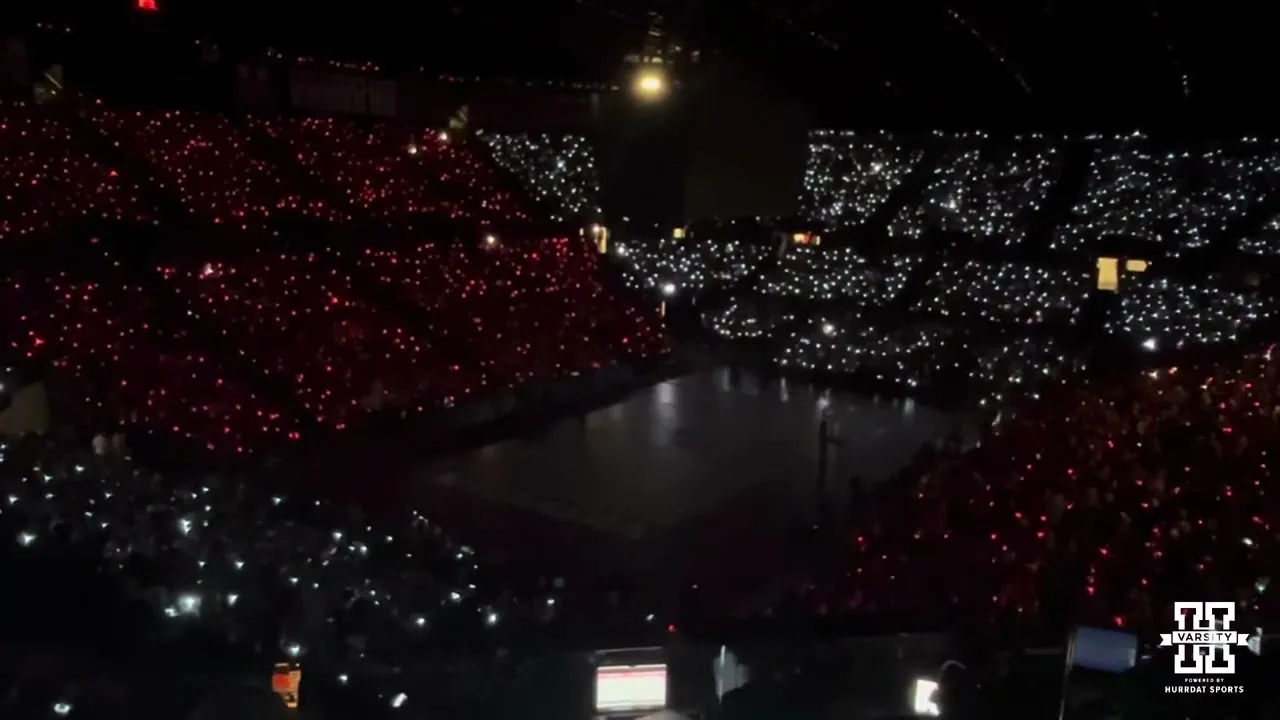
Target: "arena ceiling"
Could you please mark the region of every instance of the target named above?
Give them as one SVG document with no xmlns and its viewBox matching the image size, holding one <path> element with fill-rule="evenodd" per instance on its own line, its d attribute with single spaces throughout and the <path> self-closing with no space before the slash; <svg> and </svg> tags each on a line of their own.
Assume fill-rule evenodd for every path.
<svg viewBox="0 0 1280 720">
<path fill-rule="evenodd" d="M 1267 112 L 1263 89 L 1272 63 L 1266 38 L 1272 33 L 1259 5 L 1231 7 L 1152 0 L 906 0 L 902 2 L 849 0 L 751 0 L 754 38 L 789 76 L 813 97 L 828 92 L 832 105 L 857 114 L 861 106 L 940 120 L 972 118 L 998 122 L 1003 118 L 1032 118 L 1073 123 L 1124 121 L 1128 117 L 1174 123 L 1244 112 Z M 732 34 L 734 12 L 730 0 L 718 0 L 717 33 Z M 739 44 L 753 42 L 749 36 L 739 35 Z"/>
<path fill-rule="evenodd" d="M 654 26 L 707 54 L 730 53 L 828 115 L 847 117 L 912 117 L 936 123 L 1054 118 L 1071 123 L 1139 118 L 1170 123 L 1268 119 L 1271 27 L 1264 3 L 1229 5 L 1174 3 L 1167 0 L 633 0 L 450 0 L 442 3 L 383 0 L 326 4 L 294 0 L 156 0 L 169 23 L 235 43 L 298 46 L 355 58 L 372 58 L 451 71 L 516 72 L 599 80 L 617 76 L 622 56 L 636 50 Z M 47 0 L 28 5 L 42 13 L 84 17 L 131 10 L 134 1 Z"/>
</svg>

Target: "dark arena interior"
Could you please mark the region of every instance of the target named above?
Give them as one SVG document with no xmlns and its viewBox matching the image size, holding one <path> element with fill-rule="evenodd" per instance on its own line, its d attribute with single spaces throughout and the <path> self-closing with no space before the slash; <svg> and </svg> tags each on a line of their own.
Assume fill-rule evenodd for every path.
<svg viewBox="0 0 1280 720">
<path fill-rule="evenodd" d="M 663 0 L 321 4 L 188 0 L 52 0 L 11 8 L 0 45 L 0 618 L 0 718 L 582 718 L 1214 718 L 1275 718 L 1280 711 L 1272 637 L 1280 615 L 1268 582 L 1280 572 L 1280 510 L 1268 453 L 1279 446 L 1280 144 L 1270 106 L 1273 24 L 1252 8 L 1137 2 L 667 2 Z"/>
</svg>

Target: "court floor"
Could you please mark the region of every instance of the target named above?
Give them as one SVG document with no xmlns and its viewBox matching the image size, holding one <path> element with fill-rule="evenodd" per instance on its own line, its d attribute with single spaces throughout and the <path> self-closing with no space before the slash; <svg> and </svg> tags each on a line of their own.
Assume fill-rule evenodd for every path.
<svg viewBox="0 0 1280 720">
<path fill-rule="evenodd" d="M 783 380 L 764 384 L 722 369 L 662 382 L 614 405 L 519 437 L 434 463 L 422 470 L 421 480 L 610 534 L 637 539 L 715 512 L 717 508 L 735 497 L 766 491 L 787 511 L 813 503 L 817 485 L 818 448 L 817 433 L 823 405 L 829 405 L 839 442 L 831 454 L 828 493 L 847 492 L 847 478 L 855 473 L 869 482 L 881 482 L 906 463 L 921 443 L 952 428 L 955 417 L 908 401 L 883 401 L 847 396 L 824 396 L 804 386 Z"/>
<path fill-rule="evenodd" d="M 628 581 L 677 593 L 695 583 L 726 598 L 757 592 L 761 583 L 788 571 L 787 540 L 797 518 L 812 515 L 817 503 L 818 425 L 827 406 L 840 442 L 829 459 L 828 500 L 843 504 L 853 473 L 870 483 L 883 482 L 904 465 L 923 442 L 963 424 L 963 418 L 909 402 L 817 393 L 805 385 L 779 380 L 765 383 L 721 369 L 678 378 L 639 391 L 617 404 L 458 456 L 432 461 L 411 470 L 407 485 L 411 501 L 438 517 L 446 528 L 480 548 L 488 558 L 507 567 Z"/>
</svg>

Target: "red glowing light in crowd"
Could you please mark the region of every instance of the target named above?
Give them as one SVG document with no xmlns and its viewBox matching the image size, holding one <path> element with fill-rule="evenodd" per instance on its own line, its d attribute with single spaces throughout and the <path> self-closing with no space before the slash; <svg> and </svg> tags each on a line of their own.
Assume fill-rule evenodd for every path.
<svg viewBox="0 0 1280 720">
<path fill-rule="evenodd" d="M 157 0 L 136 0 L 135 6 L 137 10 L 147 12 L 155 12 L 159 10 Z"/>
</svg>

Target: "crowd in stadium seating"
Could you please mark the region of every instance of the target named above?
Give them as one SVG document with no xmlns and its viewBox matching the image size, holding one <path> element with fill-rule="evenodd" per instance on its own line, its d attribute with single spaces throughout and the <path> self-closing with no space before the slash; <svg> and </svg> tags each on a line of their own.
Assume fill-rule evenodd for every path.
<svg viewBox="0 0 1280 720">
<path fill-rule="evenodd" d="M 297 439 L 310 427 L 344 428 L 359 416 L 382 409 L 423 410 L 494 390 L 579 372 L 662 350 L 655 322 L 612 295 L 596 274 L 595 255 L 583 244 L 562 239 L 505 242 L 492 235 L 469 246 L 423 243 L 408 249 L 368 250 L 347 270 L 320 256 L 265 251 L 210 263 L 195 257 L 155 266 L 165 297 L 157 297 L 115 259 L 82 276 L 12 273 L 0 290 L 5 306 L 25 309 L 6 320 L 9 348 L 29 360 L 55 367 L 74 385 L 87 419 L 99 427 L 149 425 L 218 449 L 244 452 L 268 437 Z M 524 212 L 477 157 L 430 134 L 398 136 L 390 125 L 361 126 L 353 121 L 310 119 L 236 121 L 207 113 L 91 109 L 82 119 L 17 104 L 5 118 L 0 140 L 10 191 L 1 221 L 11 234 L 26 234 L 74 216 L 133 221 L 159 219 L 159 209 L 148 193 L 170 191 L 181 209 L 216 226 L 260 230 L 282 210 L 333 222 L 349 218 L 357 209 L 388 220 L 438 212 L 462 219 L 521 217 Z M 364 271 L 367 281 L 421 308 L 429 329 L 416 328 L 362 295 L 366 288 L 348 273 Z M 318 190 L 292 182 L 251 137 L 275 138 L 323 183 Z M 282 379 L 292 392 L 291 401 L 264 397 L 254 377 Z M 130 157 L 135 167 L 107 168 Z"/>
<path fill-rule="evenodd" d="M 1185 597 L 1235 597 L 1244 604 L 1244 627 L 1277 609 L 1264 593 L 1279 536 L 1274 529 L 1279 508 L 1267 498 L 1267 447 L 1275 441 L 1277 373 L 1270 354 L 1128 375 L 1125 381 L 1086 380 L 1087 352 L 1060 337 L 1080 323 L 1096 284 L 1092 254 L 1017 262 L 949 254 L 932 262 L 911 253 L 874 257 L 847 246 L 787 246 L 776 268 L 761 275 L 754 288 L 703 314 L 710 328 L 726 339 L 767 339 L 781 368 L 868 375 L 912 389 L 964 381 L 982 386 L 997 418 L 976 448 L 947 442 L 925 448 L 904 476 L 856 499 L 841 544 L 852 548 L 844 563 L 801 588 L 801 607 L 827 614 L 888 615 L 910 623 L 950 627 L 956 616 L 1008 622 L 1024 628 L 1072 622 L 1151 631 L 1161 626 L 1173 600 Z M 1192 167 L 1200 180 L 1161 190 L 1157 171 L 1139 145 L 1111 142 L 1095 149 L 1082 199 L 1045 243 L 1052 251 L 1084 251 L 1107 234 L 1143 236 L 1143 228 L 1157 228 L 1167 257 L 1208 244 L 1267 196 L 1262 185 L 1275 179 L 1270 150 L 1261 144 L 1172 158 L 1182 179 Z M 993 156 L 969 148 L 945 154 L 918 207 L 902 211 L 896 222 L 899 234 L 921 236 L 928 227 L 1026 246 L 1031 218 L 1062 171 L 1064 159 L 1048 140 L 1024 139 L 1030 150 Z M 1271 297 L 1210 279 L 1198 284 L 1159 273 L 1126 275 L 1118 303 L 1103 315 L 1108 341 L 1151 351 L 1176 346 L 1234 348 L 1274 312 Z M 837 226 L 862 224 L 906 178 L 906 170 L 886 178 L 886 168 L 918 163 L 918 153 L 895 150 L 886 136 L 832 135 L 815 137 L 806 181 L 810 216 Z M 671 269 L 672 258 L 713 257 L 722 249 L 697 239 L 660 241 L 631 261 L 642 288 L 705 286 L 707 259 L 682 274 Z M 1247 253 L 1270 254 L 1273 222 L 1239 244 Z"/>
<path fill-rule="evenodd" d="M 1056 376 L 1062 367 L 1082 364 L 1077 352 L 1061 347 L 1028 348 L 1079 322 L 1097 285 L 1094 265 L 1106 234 L 1156 240 L 1141 228 L 1159 228 L 1165 259 L 1209 243 L 1245 214 L 1270 202 L 1278 170 L 1274 145 L 1250 139 L 1201 151 L 1156 154 L 1145 137 L 1095 138 L 1075 142 L 1032 136 L 996 141 L 981 135 L 940 135 L 910 142 L 881 134 L 818 132 L 812 139 L 805 195 L 809 215 L 836 226 L 857 224 L 872 211 L 849 212 L 840 220 L 830 208 L 879 208 L 893 188 L 884 188 L 881 175 L 886 167 L 913 167 L 928 142 L 943 144 L 934 168 L 921 168 L 925 179 L 918 202 L 908 198 L 889 226 L 889 236 L 922 237 L 926 230 L 959 233 L 987 247 L 992 240 L 1026 254 L 1044 248 L 1037 260 L 1012 261 L 973 255 L 951 246 L 941 258 L 912 247 L 872 255 L 849 245 L 788 245 L 776 268 L 763 276 L 753 302 L 738 301 L 706 313 L 707 324 L 722 337 L 769 337 L 779 367 L 825 373 L 864 373 L 909 390 L 930 382 L 953 386 L 956 372 L 977 364 L 996 369 L 1001 364 L 976 358 L 1004 357 L 1008 363 L 1040 362 L 1035 374 Z M 1275 299 L 1221 280 L 1193 283 L 1158 273 L 1126 275 L 1118 306 L 1104 313 L 1103 329 L 1123 346 L 1148 350 L 1221 344 L 1242 340 L 1270 316 Z M 1043 240 L 1027 237 L 1028 230 L 1063 171 L 1067 149 L 1076 143 L 1091 163 L 1078 204 L 1045 226 L 1058 228 Z M 1273 229 L 1266 223 L 1261 232 L 1243 235 L 1239 248 L 1253 254 L 1269 254 Z M 782 300 L 795 318 L 797 300 L 811 303 L 807 321 L 777 324 L 774 300 Z M 986 397 L 1006 396 L 1016 387 L 984 388 Z M 879 328 L 881 316 L 893 317 L 887 328 Z M 1145 209 L 1161 197 L 1160 212 Z M 901 186 L 909 172 L 903 171 L 892 187 Z M 988 374 L 1006 386 L 1003 372 Z"/>
<path fill-rule="evenodd" d="M 1059 632 L 1074 623 L 1152 632 L 1167 623 L 1173 601 L 1188 597 L 1234 598 L 1241 603 L 1243 627 L 1253 628 L 1279 609 L 1265 592 L 1277 549 L 1280 508 L 1268 496 L 1268 450 L 1277 434 L 1277 368 L 1269 350 L 1240 357 L 1245 341 L 1274 314 L 1275 297 L 1220 278 L 1189 279 L 1159 272 L 1125 274 L 1117 300 L 1101 307 L 1092 341 L 1145 350 L 1216 347 L 1218 356 L 1107 380 L 1085 373 L 1090 353 L 1077 339 L 1096 287 L 1093 265 L 1107 235 L 1157 242 L 1162 259 L 1208 246 L 1272 198 L 1277 167 L 1273 145 L 1251 141 L 1198 152 L 1156 152 L 1143 139 L 1094 139 L 1082 197 L 1052 231 L 1039 260 L 1015 262 L 950 246 L 944 255 L 922 258 L 914 251 L 869 254 L 841 245 L 789 247 L 755 291 L 703 316 L 721 336 L 766 338 L 781 369 L 866 377 L 913 392 L 929 387 L 974 383 L 998 412 L 976 447 L 954 440 L 926 446 L 899 480 L 869 489 L 859 484 L 836 545 L 849 549 L 842 562 L 798 588 L 795 607 L 828 615 L 892 617 L 905 624 L 951 627 L 958 616 Z M 919 237 L 930 231 L 964 233 L 977 247 L 992 239 L 1025 251 L 1037 241 L 1026 234 L 1066 161 L 1048 140 L 1023 155 L 964 146 L 973 138 L 958 138 L 942 154 L 917 206 L 907 202 L 888 234 Z M 827 135 L 815 137 L 812 156 L 826 169 L 806 176 L 811 217 L 837 225 L 858 223 L 859 212 L 838 219 L 830 208 L 877 208 L 885 201 L 877 169 L 859 166 L 869 147 L 892 147 L 883 135 L 849 136 L 842 159 Z M 1271 255 L 1275 230 L 1267 215 L 1235 247 L 1253 255 Z M 793 314 L 789 323 L 774 323 L 780 306 Z M 898 267 L 924 269 L 887 281 Z M 832 201 L 833 186 L 849 195 Z"/>
<path fill-rule="evenodd" d="M 614 242 L 634 289 L 674 297 L 740 284 L 730 302 L 705 313 L 712 330 L 729 339 L 766 339 L 780 369 L 869 377 L 911 391 L 968 382 L 1002 412 L 975 449 L 942 443 L 924 448 L 900 483 L 887 483 L 854 506 L 841 569 L 804 587 L 804 607 L 834 613 L 980 617 L 1037 626 L 1075 607 L 1079 621 L 1148 629 L 1175 597 L 1235 596 L 1257 607 L 1276 541 L 1276 508 L 1264 491 L 1280 403 L 1272 356 L 1152 371 L 1120 383 L 1084 382 L 1085 353 L 1053 334 L 1083 315 L 1093 276 L 1036 263 L 905 253 L 874 254 L 835 244 L 779 248 L 724 238 L 640 239 Z M 472 243 L 417 242 L 396 249 L 359 246 L 316 254 L 268 250 L 215 261 L 199 258 L 151 263 L 157 287 L 148 287 L 113 257 L 83 274 L 6 272 L 0 291 L 7 353 L 48 366 L 76 401 L 81 430 L 160 429 L 213 449 L 245 453 L 265 439 L 298 439 L 318 426 L 340 430 L 381 409 L 414 412 L 666 350 L 655 321 L 616 296 L 599 275 L 593 249 L 565 238 L 510 243 L 495 235 Z M 165 622 L 207 624 L 248 642 L 278 643 L 286 655 L 324 656 L 336 665 L 399 661 L 421 636 L 546 628 L 568 602 L 564 580 L 549 580 L 523 593 L 487 579 L 471 552 L 417 512 L 390 526 L 347 507 L 274 496 L 232 477 L 157 477 L 133 465 L 126 442 L 101 437 L 78 445 L 28 438 L 0 448 L 0 521 L 21 549 L 76 538 L 101 549 L 103 568 L 129 578 Z M 74 217 L 156 223 L 164 212 L 146 196 L 167 191 L 189 215 L 228 228 L 259 229 L 283 212 L 337 223 L 363 214 L 409 230 L 419 216 L 486 222 L 529 218 L 530 212 L 473 151 L 436 134 L 336 119 L 230 119 L 195 114 L 93 110 L 78 122 L 17 106 L 0 123 L 0 239 L 36 234 Z M 1051 251 L 1085 251 L 1107 233 L 1159 240 L 1169 254 L 1206 246 L 1254 206 L 1274 176 L 1280 156 L 1264 144 L 1167 155 L 1130 140 L 1098 143 L 1081 200 L 1044 243 Z M 1021 246 L 1063 169 L 1065 150 L 1043 138 L 1025 138 L 995 150 L 979 137 L 951 138 L 915 202 L 885 220 L 889 236 L 914 238 L 938 229 Z M 1275 309 L 1270 298 L 1153 273 L 1131 278 L 1103 326 L 1119 342 L 1155 346 L 1235 343 Z M 867 225 L 923 161 L 925 145 L 873 134 L 815 135 L 806 181 L 809 214 L 834 227 Z M 593 210 L 589 153 L 575 141 L 492 135 L 483 140 L 500 163 L 568 217 Z M 1260 255 L 1274 248 L 1274 221 L 1238 247 Z M 309 176 L 290 179 L 258 145 L 265 140 Z M 369 298 L 369 284 L 390 292 L 406 305 L 399 313 Z M 631 608 L 609 608 L 643 624 L 653 616 Z M 98 142 L 141 164 L 122 168 Z M 263 391 L 267 378 L 289 389 L 284 396 Z"/>
<path fill-rule="evenodd" d="M 912 307 L 916 310 L 960 321 L 976 320 L 1000 323 L 1016 323 L 1035 325 L 1046 323 L 1056 314 L 1068 319 L 1077 313 L 1091 289 L 1092 276 L 1088 272 L 1049 268 L 1012 263 L 1000 264 L 953 260 L 945 262 L 927 281 L 925 291 Z"/>
<path fill-rule="evenodd" d="M 161 476 L 135 466 L 122 439 L 100 436 L 77 446 L 52 436 L 0 441 L 0 528 L 19 553 L 33 554 L 64 547 L 93 550 L 101 572 L 123 584 L 132 601 L 151 609 L 138 631 L 167 643 L 196 634 L 225 639 L 248 656 L 288 659 L 307 658 L 312 667 L 353 678 L 385 675 L 384 668 L 411 666 L 427 648 L 447 647 L 468 653 L 498 648 L 533 634 L 573 632 L 572 623 L 588 623 L 594 631 L 659 628 L 652 613 L 602 589 L 579 588 L 564 578 L 535 576 L 517 582 L 488 573 L 472 549 L 448 536 L 427 515 L 405 510 L 402 517 L 368 516 L 349 504 L 269 494 L 260 481 L 216 474 Z M 395 689 L 414 693 L 412 681 Z"/>
<path fill-rule="evenodd" d="M 1271 217 L 1263 226 L 1260 232 L 1242 237 L 1239 244 L 1239 250 L 1252 255 L 1267 256 L 1273 256 L 1280 255 L 1280 214 Z"/>
<path fill-rule="evenodd" d="M 1271 143 L 1245 141 L 1233 148 L 1217 148 L 1199 152 L 1155 150 L 1144 144 L 1144 137 L 1140 136 L 1103 142 L 1092 150 L 1091 170 L 1085 195 L 1075 208 L 1070 219 L 1056 230 L 1051 247 L 1066 251 L 1086 250 L 1108 236 L 1127 236 L 1157 242 L 1173 256 L 1184 250 L 1207 246 L 1233 222 L 1246 213 L 1254 203 L 1271 192 L 1280 169 L 1280 149 Z"/>
<path fill-rule="evenodd" d="M 331 118 L 276 118 L 248 120 L 247 126 L 283 145 L 288 154 L 330 188 L 343 205 L 411 230 L 414 218 L 428 216 L 487 222 L 529 218 L 510 191 L 503 188 L 492 169 L 467 148 L 452 144 L 446 135 L 422 129 L 415 131 L 388 124 L 368 124 L 361 121 Z"/>
<path fill-rule="evenodd" d="M 865 134 L 852 132 L 816 131 L 811 139 L 804 179 L 806 194 L 805 215 L 836 227 L 865 224 L 889 199 L 890 195 L 906 178 L 923 156 L 923 150 L 895 139 L 888 133 Z"/>
<path fill-rule="evenodd" d="M 9 276 L 0 288 L 3 306 L 23 309 L 5 319 L 10 331 L 7 347 L 20 359 L 50 366 L 60 384 L 65 383 L 70 397 L 75 398 L 75 419 L 84 427 L 158 427 L 175 436 L 190 439 L 222 449 L 244 449 L 249 439 L 261 433 L 286 435 L 298 432 L 297 420 L 283 410 L 270 405 L 239 380 L 215 349 L 196 341 L 186 327 L 157 328 L 154 299 L 122 273 L 98 275 L 91 279 L 20 273 Z"/>
<path fill-rule="evenodd" d="M 644 357 L 661 351 L 663 342 L 652 321 L 630 306 L 616 301 L 592 274 L 593 255 L 565 239 L 508 248 L 497 246 L 471 256 L 463 249 L 426 245 L 407 251 L 379 250 L 357 259 L 389 287 L 401 291 L 428 312 L 432 322 L 426 334 L 362 297 L 349 276 L 313 255 L 262 252 L 232 261 L 158 267 L 187 324 L 176 328 L 156 315 L 158 299 L 147 294 L 123 273 L 91 280 L 15 275 L 0 290 L 5 306 L 26 309 L 6 322 L 14 325 L 10 348 L 30 360 L 49 364 L 78 389 L 84 412 L 98 424 L 159 429 L 223 450 L 245 452 L 273 440 L 296 439 L 315 426 L 341 430 L 360 417 L 379 410 L 415 412 L 451 405 L 478 394 L 606 366 L 624 357 Z M 295 396 L 287 407 L 274 406 L 253 389 L 252 378 L 266 376 L 286 381 Z M 214 334 L 222 349 L 195 339 L 198 328 Z"/>
<path fill-rule="evenodd" d="M 183 111 L 130 111 L 88 107 L 82 117 L 23 104 L 7 104 L 0 128 L 0 154 L 4 159 L 4 207 L 0 214 L 0 239 L 45 231 L 56 223 L 85 216 L 134 220 L 158 219 L 135 168 L 120 165 L 145 165 L 153 187 L 172 194 L 190 213 L 232 228 L 259 229 L 272 214 L 288 213 L 330 221 L 348 219 L 355 210 L 410 228 L 413 217 L 431 216 L 492 222 L 529 218 L 517 199 L 475 153 L 430 130 L 409 130 L 390 124 L 331 119 L 251 118 L 236 120 L 223 116 Z M 578 140 L 550 140 L 537 157 L 549 167 L 525 167 L 523 149 L 512 135 L 488 137 L 499 157 L 529 182 L 535 195 L 552 193 L 574 214 L 585 212 L 595 203 L 590 154 Z M 314 194 L 278 167 L 280 157 L 301 165 L 329 190 Z M 279 157 L 254 146 L 256 136 L 270 137 L 278 146 Z"/>
<path fill-rule="evenodd" d="M 907 308 L 916 320 L 903 325 L 892 309 L 907 289 L 908 280 L 925 259 L 920 255 L 896 255 L 876 263 L 849 247 L 790 246 L 776 268 L 762 276 L 760 298 L 738 298 L 726 306 L 707 310 L 704 320 L 715 333 L 728 339 L 770 338 L 776 363 L 781 370 L 868 377 L 879 386 L 923 393 L 940 385 L 954 389 L 960 379 L 977 386 L 980 396 L 995 398 L 1031 387 L 1020 380 L 1021 375 L 1057 376 L 1064 365 L 1079 364 L 1077 353 L 1033 335 L 1035 329 L 1057 319 L 1069 325 L 1087 296 L 1090 278 L 1083 273 L 1054 273 L 1028 265 L 946 261 L 931 273 Z M 807 310 L 790 301 L 810 302 Z"/>
<path fill-rule="evenodd" d="M 929 228 L 960 232 L 1010 245 L 1020 242 L 1064 169 L 1067 150 L 1079 141 L 1090 155 L 1087 183 L 1070 216 L 1055 229 L 1050 247 L 1064 252 L 1092 249 L 1110 235 L 1148 239 L 1168 248 L 1171 257 L 1181 250 L 1205 247 L 1263 198 L 1272 194 L 1280 169 L 1280 150 L 1274 142 L 1252 138 L 1206 148 L 1163 150 L 1143 135 L 1110 137 L 1094 136 L 1077 141 L 1041 136 L 1026 136 L 993 142 L 983 134 L 936 135 L 931 139 L 911 139 L 880 133 L 816 131 L 811 138 L 804 197 L 805 215 L 834 228 L 861 225 L 869 220 L 920 164 L 926 145 L 940 146 L 941 157 L 928 173 L 920 198 L 901 207 L 887 229 L 892 236 L 919 237 Z M 1256 252 L 1268 245 L 1252 239 L 1245 244 Z"/>
<path fill-rule="evenodd" d="M 548 205 L 553 212 L 552 219 L 595 218 L 599 213 L 599 178 L 595 162 L 595 152 L 585 137 L 577 135 L 482 133 L 478 136 L 487 146 L 498 164 L 521 179 L 530 194 L 537 200 Z"/>
<path fill-rule="evenodd" d="M 458 247 L 421 246 L 408 253 L 369 252 L 353 261 L 386 282 L 407 288 L 407 296 L 428 315 L 433 335 L 446 342 L 452 337 L 468 337 L 470 360 L 455 356 L 454 363 L 468 362 L 489 386 L 508 390 L 534 379 L 603 367 L 619 357 L 648 356 L 664 349 L 656 326 L 635 308 L 612 297 L 596 273 L 596 256 L 583 245 L 564 239 L 555 239 L 538 245 L 507 249 L 496 241 L 477 254 Z"/>
<path fill-rule="evenodd" d="M 1242 341 L 1247 330 L 1274 315 L 1278 305 L 1275 298 L 1206 284 L 1176 283 L 1165 278 L 1138 276 L 1129 283 L 1121 297 L 1121 313 L 1109 319 L 1108 328 L 1116 335 L 1138 336 L 1145 342 L 1167 345 L 1204 344 L 1229 344 Z"/>
<path fill-rule="evenodd" d="M 880 266 L 873 266 L 866 257 L 849 248 L 834 247 L 826 250 L 810 247 L 797 247 L 789 250 L 777 271 L 766 276 L 764 289 L 767 295 L 801 298 L 820 301 L 833 300 L 846 301 L 866 307 L 882 307 L 904 290 L 908 278 L 921 261 L 920 255 L 895 255 Z"/>
<path fill-rule="evenodd" d="M 193 214 L 215 223 L 243 229 L 260 227 L 274 214 L 287 211 L 328 220 L 335 218 L 335 210 L 326 206 L 323 198 L 303 196 L 299 188 L 288 186 L 276 169 L 255 155 L 246 132 L 225 116 L 169 111 L 133 112 L 98 109 L 90 114 L 90 120 L 124 154 L 141 157 L 154 172 L 157 184 L 172 191 L 184 208 Z"/>
<path fill-rule="evenodd" d="M 43 369 L 66 431 L 9 440 L 0 449 L 0 527 L 22 553 L 65 543 L 100 549 L 102 571 L 126 579 L 163 625 L 217 631 L 270 657 L 306 656 L 357 676 L 363 666 L 394 667 L 414 651 L 448 638 L 491 637 L 494 648 L 524 632 L 545 633 L 569 615 L 598 629 L 614 609 L 625 625 L 649 627 L 654 617 L 604 595 L 575 605 L 572 581 L 547 578 L 518 594 L 508 579 L 486 578 L 471 552 L 422 515 L 365 517 L 350 506 L 269 495 L 263 487 L 230 474 L 150 474 L 127 457 L 134 432 L 157 433 L 231 455 L 352 426 L 374 413 L 424 411 L 667 352 L 657 319 L 626 302 L 599 272 L 596 250 L 577 239 L 512 237 L 495 230 L 482 238 L 317 246 L 314 253 L 261 247 L 250 252 L 129 257 L 116 244 L 94 250 L 94 262 L 53 272 L 16 265 L 3 272 L 0 358 Z M 119 111 L 90 106 L 81 115 L 13 104 L 0 120 L 0 238 L 57 237 L 64 228 L 80 235 L 96 221 L 128 229 L 157 226 L 166 241 L 171 212 L 186 213 L 173 228 L 196 224 L 270 237 L 275 219 L 292 216 L 335 224 L 367 216 L 404 231 L 420 216 L 486 223 L 529 219 L 525 207 L 475 151 L 429 132 L 403 134 L 391 125 L 327 119 L 240 119 L 183 111 Z M 584 211 L 595 190 L 584 185 L 572 212 Z M 572 143 L 565 149 L 574 163 L 590 155 Z"/>
<path fill-rule="evenodd" d="M 733 239 L 700 238 L 695 241 L 671 238 L 633 237 L 615 245 L 614 253 L 624 259 L 628 268 L 627 281 L 633 289 L 643 291 L 658 291 L 668 295 L 679 293 L 695 293 L 716 285 L 729 285 L 750 275 L 770 253 L 770 248 Z"/>
<path fill-rule="evenodd" d="M 1077 352 L 1047 338 L 1013 335 L 986 336 L 936 322 L 922 322 L 886 330 L 860 321 L 852 314 L 836 320 L 823 319 L 816 329 L 793 332 L 778 349 L 775 361 L 782 372 L 816 373 L 827 378 L 838 376 L 869 381 L 870 387 L 913 394 L 951 393 L 963 389 L 976 394 L 980 404 L 1011 402 L 1036 395 L 1044 384 L 1082 366 L 1085 361 Z"/>
<path fill-rule="evenodd" d="M 154 214 L 142 199 L 136 182 L 129 179 L 104 158 L 96 157 L 81 133 L 77 133 L 68 122 L 26 105 L 8 105 L 0 119 L 0 184 L 4 191 L 0 198 L 0 241 L 48 230 L 59 223 L 90 215 L 126 220 L 151 220 Z"/>
<path fill-rule="evenodd" d="M 981 136 L 960 140 L 937 165 L 918 205 L 904 206 L 889 228 L 890 235 L 920 237 L 928 227 L 969 234 L 975 238 L 993 238 L 1009 245 L 1021 242 L 1031 220 L 1040 209 L 1061 170 L 1061 154 L 1058 148 L 1039 137 L 1015 138 L 1010 148 L 987 150 L 965 145 L 981 141 Z"/>
<path fill-rule="evenodd" d="M 1269 482 L 1268 451 L 1277 435 L 1276 368 L 1269 353 L 1205 367 L 1170 368 L 1137 375 L 1125 382 L 1078 384 L 999 419 L 976 448 L 931 445 L 904 473 L 915 480 L 885 483 L 852 509 L 848 559 L 837 574 L 804 589 L 805 604 L 824 613 L 873 613 L 942 626 L 960 616 L 1007 623 L 1020 629 L 1052 627 L 1059 632 L 1070 623 L 1152 632 L 1167 625 L 1174 601 L 1187 597 L 1234 599 L 1241 603 L 1239 626 L 1251 631 L 1279 609 L 1265 592 L 1277 548 L 1277 506 L 1265 488 Z"/>
</svg>

